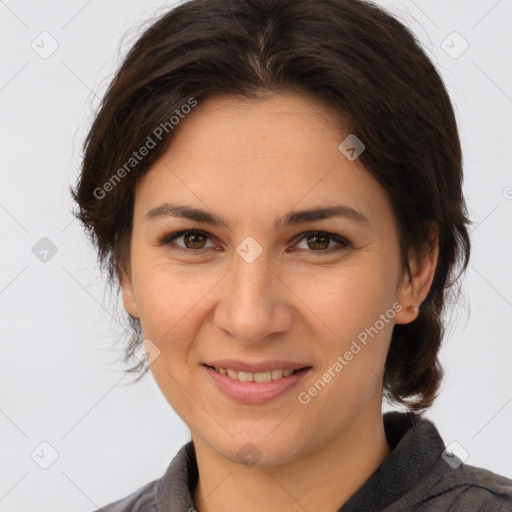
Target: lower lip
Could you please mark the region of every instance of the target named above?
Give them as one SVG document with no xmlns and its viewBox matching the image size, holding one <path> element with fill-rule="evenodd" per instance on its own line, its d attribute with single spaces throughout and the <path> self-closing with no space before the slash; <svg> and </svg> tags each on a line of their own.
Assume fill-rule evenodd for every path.
<svg viewBox="0 0 512 512">
<path fill-rule="evenodd" d="M 222 392 L 239 403 L 246 404 L 261 404 L 266 403 L 286 393 L 296 386 L 309 371 L 311 367 L 305 368 L 292 375 L 268 382 L 242 382 L 225 375 L 216 372 L 214 369 L 204 365 L 209 376 Z"/>
</svg>

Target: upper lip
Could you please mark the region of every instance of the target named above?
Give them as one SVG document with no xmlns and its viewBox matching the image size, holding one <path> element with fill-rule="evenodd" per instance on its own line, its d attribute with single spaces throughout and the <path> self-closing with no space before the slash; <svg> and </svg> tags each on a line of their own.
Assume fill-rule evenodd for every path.
<svg viewBox="0 0 512 512">
<path fill-rule="evenodd" d="M 277 369 L 287 369 L 298 370 L 311 366 L 306 364 L 298 362 L 282 360 L 274 360 L 255 363 L 250 363 L 234 360 L 229 360 L 218 360 L 205 362 L 204 364 L 210 366 L 220 368 L 231 369 L 237 371 L 242 371 L 256 373 L 269 371 Z"/>
</svg>

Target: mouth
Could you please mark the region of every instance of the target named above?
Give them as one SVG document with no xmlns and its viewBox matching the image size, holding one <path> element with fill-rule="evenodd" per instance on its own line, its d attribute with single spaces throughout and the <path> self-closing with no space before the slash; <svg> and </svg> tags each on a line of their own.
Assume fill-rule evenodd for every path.
<svg viewBox="0 0 512 512">
<path fill-rule="evenodd" d="M 294 374 L 309 367 L 303 368 L 301 370 L 293 369 L 280 369 L 278 368 L 266 371 L 258 372 L 240 371 L 228 368 L 217 367 L 208 365 L 204 365 L 222 375 L 228 376 L 229 378 L 243 382 L 268 382 L 275 381 Z"/>
<path fill-rule="evenodd" d="M 254 365 L 250 368 L 260 371 L 248 371 L 249 366 L 238 363 L 224 364 L 226 366 L 205 364 L 202 365 L 213 383 L 223 394 L 241 404 L 263 404 L 288 394 L 305 376 L 312 368 L 311 366 L 282 362 L 268 363 L 264 365 Z M 244 365 L 244 369 L 239 368 Z M 296 366 L 291 368 L 288 366 Z"/>
</svg>

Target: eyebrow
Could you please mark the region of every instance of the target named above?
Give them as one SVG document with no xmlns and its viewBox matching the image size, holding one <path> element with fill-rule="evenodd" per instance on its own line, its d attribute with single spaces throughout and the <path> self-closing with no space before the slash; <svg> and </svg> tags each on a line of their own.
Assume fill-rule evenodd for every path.
<svg viewBox="0 0 512 512">
<path fill-rule="evenodd" d="M 343 205 L 320 207 L 291 211 L 284 216 L 275 219 L 273 229 L 279 229 L 283 227 L 322 220 L 337 217 L 346 218 L 357 222 L 361 224 L 370 224 L 366 216 L 351 207 Z M 182 218 L 214 226 L 223 227 L 230 230 L 229 224 L 223 217 L 198 208 L 187 206 L 173 204 L 166 202 L 149 210 L 144 217 L 145 220 L 150 220 L 169 217 Z"/>
</svg>

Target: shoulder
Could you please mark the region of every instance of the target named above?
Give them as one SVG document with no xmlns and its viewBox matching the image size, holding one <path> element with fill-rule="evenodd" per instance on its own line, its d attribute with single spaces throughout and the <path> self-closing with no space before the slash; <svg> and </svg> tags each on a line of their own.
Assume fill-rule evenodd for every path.
<svg viewBox="0 0 512 512">
<path fill-rule="evenodd" d="M 386 434 L 393 450 L 381 467 L 388 474 L 380 477 L 386 485 L 379 486 L 393 489 L 388 493 L 396 498 L 382 509 L 386 512 L 439 512 L 443 511 L 458 512 L 512 512 L 512 480 L 483 468 L 465 464 L 454 454 L 448 450 L 433 422 L 427 418 L 409 413 L 392 412 L 385 415 Z"/>
<path fill-rule="evenodd" d="M 193 490 L 198 478 L 198 473 L 195 455 L 195 449 L 193 443 L 189 442 L 182 447 L 172 460 L 162 478 L 154 480 L 145 485 L 126 497 L 113 502 L 95 511 L 96 512 L 160 512 L 170 510 L 193 510 Z"/>
<path fill-rule="evenodd" d="M 159 480 L 155 480 L 140 488 L 126 497 L 115 501 L 95 511 L 96 512 L 158 512 L 156 497 L 156 491 Z"/>
<path fill-rule="evenodd" d="M 512 512 L 512 480 L 483 468 L 463 464 L 442 473 L 426 495 L 417 503 L 414 509 L 423 512 L 446 510 L 457 512 L 469 512 L 473 511 L 486 512 Z"/>
</svg>

